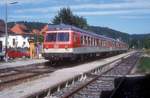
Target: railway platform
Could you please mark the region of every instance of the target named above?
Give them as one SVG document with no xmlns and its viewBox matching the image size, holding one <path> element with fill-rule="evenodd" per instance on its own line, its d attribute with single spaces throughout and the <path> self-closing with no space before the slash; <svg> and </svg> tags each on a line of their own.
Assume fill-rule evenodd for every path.
<svg viewBox="0 0 150 98">
<path fill-rule="evenodd" d="M 19 60 L 15 60 L 7 62 L 0 62 L 0 69 L 12 68 L 17 67 L 28 66 L 33 64 L 37 64 L 44 63 L 48 62 L 48 60 L 42 59 L 23 59 Z"/>
<path fill-rule="evenodd" d="M 11 88 L 6 89 L 0 92 L 0 98 L 27 98 L 31 95 L 33 94 L 37 94 L 38 96 L 38 93 L 42 91 L 46 91 L 46 90 L 54 87 L 55 86 L 60 84 L 61 83 L 71 79 L 77 76 L 81 75 L 98 67 L 109 63 L 123 57 L 126 57 L 136 52 L 134 51 L 126 53 L 111 57 L 104 59 L 91 62 L 83 64 L 70 68 L 65 68 L 61 69 L 49 74 L 47 77 L 45 77 L 32 81 L 21 84 Z"/>
</svg>

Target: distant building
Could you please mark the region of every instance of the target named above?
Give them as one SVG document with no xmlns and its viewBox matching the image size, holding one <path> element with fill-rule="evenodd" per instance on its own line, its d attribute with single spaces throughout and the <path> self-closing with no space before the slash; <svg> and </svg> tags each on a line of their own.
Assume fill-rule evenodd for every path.
<svg viewBox="0 0 150 98">
<path fill-rule="evenodd" d="M 5 22 L 2 20 L 0 20 L 0 38 L 3 34 L 4 36 L 5 28 Z"/>
<path fill-rule="evenodd" d="M 41 28 L 37 29 L 33 29 L 31 32 L 23 23 L 17 23 L 12 26 L 14 27 L 8 28 L 8 48 L 12 48 L 17 47 L 15 48 L 28 47 L 29 49 L 29 39 L 33 39 L 35 38 L 35 34 L 36 36 L 39 35 L 43 35 L 48 29 L 48 25 L 45 25 L 40 31 L 39 29 Z M 0 20 L 0 41 L 2 41 L 2 44 L 4 48 L 5 46 L 5 24 L 3 20 Z"/>
<path fill-rule="evenodd" d="M 41 34 L 45 34 L 46 31 L 48 31 L 48 25 L 46 25 L 42 28 L 44 29 L 41 29 L 40 33 L 41 31 Z"/>
<path fill-rule="evenodd" d="M 16 48 L 14 47 L 18 48 L 25 47 L 29 47 L 28 38 L 29 40 L 30 35 L 25 25 L 21 24 L 16 24 L 9 30 L 8 31 L 8 48 Z M 1 34 L 0 41 L 4 42 L 2 44 L 4 48 L 5 45 L 5 34 Z"/>
</svg>

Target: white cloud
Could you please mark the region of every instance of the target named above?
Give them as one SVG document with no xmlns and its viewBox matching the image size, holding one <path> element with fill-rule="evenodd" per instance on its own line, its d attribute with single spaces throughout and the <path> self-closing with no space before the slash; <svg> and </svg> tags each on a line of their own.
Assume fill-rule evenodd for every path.
<svg viewBox="0 0 150 98">
<path fill-rule="evenodd" d="M 42 3 L 50 0 L 7 0 L 7 3 L 18 2 L 20 4 L 37 4 Z M 1 0 L 0 5 L 4 5 L 5 4 L 5 0 Z"/>
<path fill-rule="evenodd" d="M 70 5 L 70 7 L 73 11 L 76 14 L 84 16 L 102 16 L 119 15 L 123 15 L 120 17 L 124 18 L 137 18 L 138 15 L 149 14 L 150 14 L 150 0 L 121 0 L 126 2 L 116 3 L 109 3 L 93 4 L 86 4 L 74 5 Z M 36 16 L 32 16 L 34 14 L 41 14 L 39 15 L 44 16 L 48 14 L 53 16 L 60 8 L 65 7 L 69 7 L 65 5 L 61 5 L 59 6 L 44 7 L 32 8 L 18 9 L 13 12 L 14 13 L 22 15 L 23 13 L 23 15 L 31 13 L 33 14 L 30 16 L 27 16 L 31 18 Z M 27 3 L 35 1 L 36 0 L 25 0 L 27 1 L 22 0 Z M 23 16 L 18 16 L 21 18 L 26 18 Z M 127 15 L 136 15 L 134 16 L 129 16 L 127 17 Z M 42 1 L 44 0 L 40 0 L 38 2 Z M 118 1 L 122 1 L 120 0 L 115 0 Z M 87 9 L 86 11 L 84 10 Z M 87 10 L 90 9 L 89 11 Z"/>
<path fill-rule="evenodd" d="M 143 0 L 143 2 L 133 2 L 117 3 L 110 3 L 94 4 L 86 4 L 74 5 L 70 5 L 69 7 L 73 10 L 82 10 L 86 9 L 101 10 L 115 10 L 126 9 L 130 9 L 128 10 L 133 9 L 150 9 L 150 1 Z M 25 12 L 23 13 L 28 12 L 36 12 L 34 13 L 39 12 L 45 13 L 48 12 L 55 12 L 59 10 L 59 9 L 63 7 L 67 7 L 69 6 L 67 5 L 60 5 L 60 6 L 44 7 L 37 8 L 23 9 L 18 9 L 16 12 L 20 13 Z M 140 0 L 133 0 L 136 1 L 142 1 Z M 25 1 L 27 2 L 29 0 Z"/>
<path fill-rule="evenodd" d="M 50 23 L 50 20 L 48 20 L 54 16 L 48 15 L 33 15 L 35 16 L 31 15 L 20 15 L 14 16 L 16 15 L 10 15 L 8 19 L 8 21 L 17 21 L 15 20 L 19 21 L 23 21 L 21 20 L 28 21 L 34 21 L 39 22 L 37 21 L 42 22 L 40 21 L 44 22 L 48 22 L 49 21 Z"/>
<path fill-rule="evenodd" d="M 150 17 L 146 16 L 131 15 L 129 16 L 130 15 L 126 15 L 124 16 L 119 16 L 120 18 L 125 19 L 150 19 Z"/>
<path fill-rule="evenodd" d="M 22 14 L 24 15 L 20 15 L 14 16 L 16 15 L 10 15 L 9 18 L 12 19 L 10 18 L 15 19 L 23 19 L 21 18 L 25 19 L 29 19 L 40 18 L 44 18 L 51 17 L 50 14 L 44 15 L 30 15 Z"/>
<path fill-rule="evenodd" d="M 135 14 L 133 15 L 138 14 L 136 15 L 141 14 L 150 14 L 150 10 L 120 10 L 116 11 L 110 10 L 112 11 L 89 11 L 85 12 L 85 11 L 76 12 L 76 14 L 84 16 L 104 16 L 108 15 L 106 16 L 111 15 L 126 15 L 131 14 L 129 15 Z"/>
<path fill-rule="evenodd" d="M 92 9 L 90 8 L 95 9 L 124 9 L 135 8 L 133 9 L 138 8 L 150 8 L 150 1 L 148 2 L 144 1 L 146 2 L 138 2 L 128 3 L 130 2 L 124 3 L 107 3 L 99 4 L 101 3 L 97 4 L 87 4 L 75 5 L 69 6 L 73 9 L 83 9 L 88 8 Z"/>
</svg>

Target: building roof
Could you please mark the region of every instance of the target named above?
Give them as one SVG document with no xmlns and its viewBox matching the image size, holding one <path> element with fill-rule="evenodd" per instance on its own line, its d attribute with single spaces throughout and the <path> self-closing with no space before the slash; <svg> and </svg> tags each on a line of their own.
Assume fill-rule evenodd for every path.
<svg viewBox="0 0 150 98">
<path fill-rule="evenodd" d="M 29 31 L 25 25 L 24 24 L 20 24 L 16 23 L 10 30 L 16 34 L 22 35 L 26 33 L 29 33 Z"/>
<path fill-rule="evenodd" d="M 33 29 L 32 32 L 34 34 L 40 35 L 40 30 L 36 29 Z"/>
<path fill-rule="evenodd" d="M 40 33 L 41 31 L 41 34 L 44 34 L 47 30 L 48 32 L 48 25 L 46 25 L 42 28 L 44 29 L 41 29 Z"/>
</svg>

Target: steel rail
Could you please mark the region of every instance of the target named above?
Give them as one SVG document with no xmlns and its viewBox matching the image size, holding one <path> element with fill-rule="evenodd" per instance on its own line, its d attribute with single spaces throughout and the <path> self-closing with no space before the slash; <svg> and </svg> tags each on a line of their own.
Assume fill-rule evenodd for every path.
<svg viewBox="0 0 150 98">
<path fill-rule="evenodd" d="M 86 87 L 90 84 L 95 81 L 103 75 L 108 72 L 120 65 L 120 64 L 124 62 L 120 62 L 112 68 L 106 71 L 95 77 L 91 80 L 84 84 L 75 89 L 71 92 L 66 94 L 62 97 L 60 98 L 69 98 L 81 90 Z M 124 61 L 125 59 L 121 60 Z M 113 62 L 109 63 L 110 64 Z M 132 69 L 131 67 L 130 70 Z M 125 58 L 127 59 L 129 58 Z M 119 60 L 118 58 L 117 60 Z M 114 60 L 114 62 L 115 62 L 115 61 Z M 107 65 L 108 65 L 108 64 L 107 63 Z"/>
</svg>

